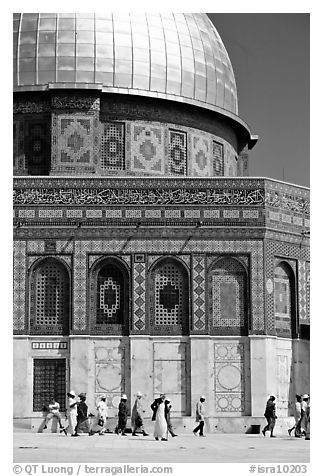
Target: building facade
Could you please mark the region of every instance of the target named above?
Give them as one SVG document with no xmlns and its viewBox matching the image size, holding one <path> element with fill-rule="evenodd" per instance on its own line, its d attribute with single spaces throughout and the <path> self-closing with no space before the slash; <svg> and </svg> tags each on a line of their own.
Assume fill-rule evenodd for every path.
<svg viewBox="0 0 323 476">
<path fill-rule="evenodd" d="M 37 420 L 49 398 L 54 395 L 64 409 L 67 389 L 85 392 L 91 409 L 100 395 L 106 394 L 111 418 L 116 415 L 121 392 L 127 394 L 130 402 L 140 389 L 148 403 L 163 390 L 173 402 L 173 414 L 183 423 L 195 416 L 194 404 L 202 392 L 207 398 L 210 430 L 240 428 L 262 416 L 267 395 L 276 394 L 279 417 L 288 417 L 295 394 L 309 390 L 309 189 L 265 178 L 248 178 L 248 151 L 258 140 L 238 115 L 237 94 L 232 66 L 221 39 L 206 14 L 179 14 L 100 15 L 94 14 L 14 14 L 14 399 L 15 419 Z"/>
</svg>

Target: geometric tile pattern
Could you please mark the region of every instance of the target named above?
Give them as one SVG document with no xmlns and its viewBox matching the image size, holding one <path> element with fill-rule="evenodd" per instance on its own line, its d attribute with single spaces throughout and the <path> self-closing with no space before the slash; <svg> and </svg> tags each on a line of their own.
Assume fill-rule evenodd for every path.
<svg viewBox="0 0 323 476">
<path fill-rule="evenodd" d="M 74 278 L 73 301 L 74 316 L 73 317 L 73 330 L 78 331 L 85 331 L 87 327 L 86 314 L 86 294 L 87 282 L 86 249 L 86 242 L 76 241 L 75 243 L 74 266 Z"/>
<path fill-rule="evenodd" d="M 44 241 L 40 240 L 28 240 L 27 243 L 27 252 L 30 253 L 44 253 L 45 249 L 45 245 Z"/>
<path fill-rule="evenodd" d="M 193 331 L 205 331 L 206 329 L 205 287 L 205 259 L 204 255 L 193 255 L 192 262 L 193 284 L 192 296 L 193 306 Z"/>
<path fill-rule="evenodd" d="M 132 125 L 132 166 L 132 170 L 142 172 L 157 174 L 164 174 L 164 168 L 165 164 L 164 155 L 164 138 L 163 131 L 161 127 L 145 125 Z"/>
<path fill-rule="evenodd" d="M 25 309 L 26 287 L 26 241 L 14 241 L 13 246 L 14 257 L 13 280 L 13 327 L 15 331 L 22 331 L 25 327 Z"/>
<path fill-rule="evenodd" d="M 291 311 L 291 282 L 290 273 L 287 267 L 289 265 L 282 263 L 275 267 L 274 276 L 274 285 L 275 307 L 275 314 L 276 330 L 277 334 L 282 336 L 291 337 L 291 318 L 292 320 Z"/>
<path fill-rule="evenodd" d="M 216 176 L 223 176 L 224 174 L 224 162 L 223 145 L 217 142 L 213 141 L 213 175 Z"/>
<path fill-rule="evenodd" d="M 219 413 L 231 412 L 243 414 L 245 409 L 245 383 L 244 360 L 244 343 L 234 343 L 223 341 L 223 342 L 214 344 L 214 375 L 215 411 Z"/>
<path fill-rule="evenodd" d="M 120 342 L 105 341 L 104 346 L 97 345 L 94 349 L 95 371 L 95 401 L 103 394 L 106 396 L 108 408 L 117 408 L 120 400 L 120 396 L 125 390 L 125 350 L 124 345 Z"/>
<path fill-rule="evenodd" d="M 178 416 L 186 414 L 187 406 L 187 370 L 186 366 L 187 356 L 187 343 L 183 342 L 153 342 L 153 386 L 154 398 L 158 397 L 162 392 L 166 393 L 168 399 L 172 401 L 172 412 Z"/>
<path fill-rule="evenodd" d="M 120 309 L 120 286 L 112 277 L 104 278 L 100 276 L 98 282 L 98 286 L 100 282 L 99 291 L 99 297 L 98 301 L 99 309 L 103 311 L 107 316 L 109 323 L 112 317 L 113 318 L 115 313 Z"/>
<path fill-rule="evenodd" d="M 307 318 L 307 283 L 306 266 L 306 262 L 303 260 L 299 260 L 298 263 L 298 299 L 299 317 L 300 323 L 306 322 Z"/>
<path fill-rule="evenodd" d="M 306 315 L 308 322 L 310 321 L 310 262 L 306 262 L 306 312 L 307 310 Z"/>
<path fill-rule="evenodd" d="M 101 150 L 100 154 L 101 164 L 101 168 L 105 170 L 123 170 L 125 169 L 124 130 L 124 124 L 115 122 L 116 123 L 103 123 L 103 129 L 101 137 Z"/>
<path fill-rule="evenodd" d="M 186 133 L 179 131 L 175 131 L 169 130 L 169 165 L 170 175 L 187 175 L 187 158 Z"/>
<path fill-rule="evenodd" d="M 60 150 L 59 162 L 72 164 L 76 163 L 87 164 L 91 164 L 93 160 L 93 118 L 88 116 L 80 116 L 76 117 L 67 115 L 63 115 L 58 118 L 60 135 L 58 137 L 59 150 Z"/>
<path fill-rule="evenodd" d="M 146 306 L 146 290 L 145 286 L 146 276 L 146 263 L 133 263 L 133 329 L 136 331 L 144 331 L 146 328 L 145 310 Z"/>
<path fill-rule="evenodd" d="M 212 174 L 210 167 L 209 141 L 205 137 L 193 136 L 192 139 L 192 175 L 197 176 L 211 176 Z"/>
</svg>

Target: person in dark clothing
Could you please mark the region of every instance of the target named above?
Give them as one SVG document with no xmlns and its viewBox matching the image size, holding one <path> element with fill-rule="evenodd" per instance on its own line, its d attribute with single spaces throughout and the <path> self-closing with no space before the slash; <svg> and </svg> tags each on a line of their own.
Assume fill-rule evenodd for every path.
<svg viewBox="0 0 323 476">
<path fill-rule="evenodd" d="M 78 431 L 79 430 L 81 425 L 84 424 L 90 436 L 93 434 L 90 430 L 90 427 L 87 413 L 88 411 L 88 407 L 86 403 L 85 404 L 86 399 L 86 395 L 85 393 L 81 393 L 77 396 L 81 399 L 80 400 L 77 404 L 77 425 L 76 425 L 74 434 L 71 436 L 75 437 L 79 436 Z"/>
<path fill-rule="evenodd" d="M 156 398 L 152 404 L 151 403 L 151 408 L 153 412 L 152 421 L 155 421 L 154 434 L 155 440 L 161 439 L 163 441 L 167 441 L 167 436 L 168 432 L 167 421 L 169 410 L 169 402 L 166 398 L 165 394 L 161 393 L 159 398 Z"/>
<path fill-rule="evenodd" d="M 275 396 L 271 395 L 268 400 L 266 406 L 265 412 L 264 415 L 267 420 L 267 424 L 262 431 L 263 435 L 266 436 L 266 431 L 270 431 L 270 437 L 274 437 L 273 432 L 275 425 L 277 417 L 276 415 Z"/>
<path fill-rule="evenodd" d="M 169 433 L 170 433 L 172 437 L 174 437 L 178 436 L 174 431 L 171 420 L 171 415 L 170 417 L 172 405 L 170 399 L 168 402 L 168 411 L 166 414 L 167 429 Z"/>
<path fill-rule="evenodd" d="M 120 401 L 119 405 L 118 418 L 118 424 L 116 428 L 116 432 L 117 434 L 121 434 L 123 436 L 127 436 L 125 432 L 127 422 L 128 414 L 129 416 L 129 411 L 127 403 L 127 395 L 123 394 Z"/>
</svg>

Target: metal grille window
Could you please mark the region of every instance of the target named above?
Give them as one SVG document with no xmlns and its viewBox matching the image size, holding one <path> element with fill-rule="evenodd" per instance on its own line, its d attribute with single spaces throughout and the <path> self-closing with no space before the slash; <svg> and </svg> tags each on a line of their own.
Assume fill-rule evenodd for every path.
<svg viewBox="0 0 323 476">
<path fill-rule="evenodd" d="M 40 332 L 51 333 L 55 332 L 60 333 L 67 333 L 69 320 L 70 308 L 70 285 L 68 273 L 64 265 L 57 260 L 53 259 L 46 259 L 33 271 L 31 279 L 31 326 L 32 330 Z"/>
<path fill-rule="evenodd" d="M 60 405 L 60 410 L 65 412 L 66 406 L 65 402 L 66 388 L 66 363 L 65 359 L 34 359 L 33 376 L 33 411 L 42 411 L 44 406 L 48 406 L 49 402 L 53 397 Z"/>
<path fill-rule="evenodd" d="M 150 285 L 151 319 L 151 323 L 154 328 L 165 334 L 174 333 L 180 333 L 188 330 L 188 282 L 187 275 L 183 266 L 174 260 L 170 259 L 166 259 L 153 268 Z"/>
<path fill-rule="evenodd" d="M 216 176 L 223 176 L 224 174 L 224 162 L 223 145 L 215 141 L 213 141 L 213 175 Z"/>
<path fill-rule="evenodd" d="M 110 264 L 102 267 L 98 274 L 97 281 L 97 301 L 96 324 L 123 324 L 124 314 L 123 310 L 124 292 L 123 276 L 119 268 L 112 264 Z"/>
<path fill-rule="evenodd" d="M 101 141 L 101 168 L 105 170 L 124 170 L 125 168 L 124 134 L 124 124 L 120 123 L 103 123 L 103 131 Z"/>
</svg>

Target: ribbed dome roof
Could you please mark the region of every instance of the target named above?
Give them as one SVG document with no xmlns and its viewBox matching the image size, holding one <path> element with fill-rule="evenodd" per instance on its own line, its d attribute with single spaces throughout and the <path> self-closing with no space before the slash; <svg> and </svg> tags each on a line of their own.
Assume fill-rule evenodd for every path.
<svg viewBox="0 0 323 476">
<path fill-rule="evenodd" d="M 187 103 L 214 110 L 223 109 L 229 113 L 238 114 L 237 95 L 235 80 L 229 57 L 218 33 L 205 13 L 151 14 L 128 14 L 42 13 L 14 14 L 14 91 L 30 91 L 60 88 L 76 88 L 97 89 L 108 92 L 156 97 Z"/>
</svg>

